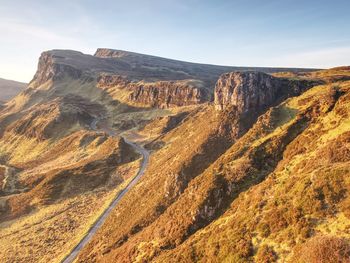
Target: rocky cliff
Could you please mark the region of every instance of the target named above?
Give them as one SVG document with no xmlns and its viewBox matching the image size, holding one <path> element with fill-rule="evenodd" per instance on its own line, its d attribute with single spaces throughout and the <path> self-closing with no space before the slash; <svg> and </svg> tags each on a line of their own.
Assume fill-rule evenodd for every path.
<svg viewBox="0 0 350 263">
<path fill-rule="evenodd" d="M 82 75 L 82 70 L 79 69 L 68 64 L 61 63 L 57 63 L 57 59 L 64 59 L 64 57 L 56 55 L 51 52 L 43 52 L 39 59 L 37 71 L 34 76 L 33 80 L 28 85 L 34 88 L 38 87 L 46 82 L 50 80 L 59 80 L 66 76 L 74 79 L 79 79 Z"/>
<path fill-rule="evenodd" d="M 120 87 L 122 88 L 127 86 L 130 82 L 127 78 L 120 75 L 114 74 L 101 74 L 97 79 L 97 86 L 100 88 L 109 88 Z"/>
<path fill-rule="evenodd" d="M 246 113 L 250 111 L 255 112 L 260 112 L 275 104 L 275 105 L 287 97 L 298 95 L 309 87 L 312 87 L 311 83 L 299 81 L 293 81 L 274 77 L 261 72 L 232 72 L 221 75 L 215 87 L 214 98 L 214 102 L 217 109 L 222 110 L 234 107 L 239 113 Z"/>
<path fill-rule="evenodd" d="M 292 80 L 281 78 L 277 78 L 261 72 L 232 72 L 221 75 L 215 87 L 214 96 L 214 107 L 232 121 L 222 124 L 222 129 L 229 129 L 234 138 L 238 138 L 242 135 L 254 124 L 258 117 L 269 108 L 277 105 L 284 100 L 290 97 L 299 95 L 310 87 L 314 86 L 317 82 L 309 80 Z"/>
<path fill-rule="evenodd" d="M 125 102 L 135 104 L 139 106 L 162 108 L 168 108 L 172 107 L 194 105 L 202 103 L 209 100 L 209 94 L 203 87 L 203 83 L 199 81 L 191 80 L 167 81 L 159 81 L 151 82 L 139 81 L 135 82 L 129 80 L 125 77 L 118 75 L 109 75 L 103 74 L 98 77 L 97 87 L 108 90 L 111 93 L 116 93 L 115 91 L 119 89 L 119 93 L 123 92 L 128 94 Z"/>
<path fill-rule="evenodd" d="M 127 56 L 128 54 L 132 54 L 132 52 L 128 52 L 120 50 L 117 50 L 105 48 L 98 48 L 95 53 L 94 56 L 104 58 L 119 58 Z"/>
<path fill-rule="evenodd" d="M 142 84 L 135 84 L 131 87 L 133 90 L 129 97 L 131 101 L 147 105 L 154 107 L 167 108 L 174 106 L 182 106 L 193 105 L 197 104 L 202 103 L 206 100 L 206 94 L 205 90 L 186 83 L 187 82 L 173 81 L 163 81 L 159 82 Z"/>
</svg>

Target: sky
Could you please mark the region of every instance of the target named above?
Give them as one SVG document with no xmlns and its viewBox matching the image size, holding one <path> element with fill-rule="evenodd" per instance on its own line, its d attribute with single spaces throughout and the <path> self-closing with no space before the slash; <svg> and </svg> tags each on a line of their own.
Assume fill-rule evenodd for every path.
<svg viewBox="0 0 350 263">
<path fill-rule="evenodd" d="M 103 1 L 91 0 L 0 0 L 0 77 L 15 80 L 29 82 L 34 75 L 41 52 L 53 49 L 73 49 L 92 55 L 98 47 L 119 49 L 194 62 L 223 65 L 240 66 L 302 67 L 325 68 L 350 64 L 350 0 L 243 0 L 126 0 Z"/>
</svg>

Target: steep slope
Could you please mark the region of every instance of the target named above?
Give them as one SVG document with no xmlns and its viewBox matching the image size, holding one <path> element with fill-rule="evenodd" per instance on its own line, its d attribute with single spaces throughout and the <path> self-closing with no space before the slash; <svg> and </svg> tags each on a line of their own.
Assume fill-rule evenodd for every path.
<svg viewBox="0 0 350 263">
<path fill-rule="evenodd" d="M 106 115 L 107 107 L 101 104 L 103 93 L 92 84 L 89 74 L 79 75 L 80 70 L 65 64 L 55 64 L 51 55 L 43 55 L 39 62 L 39 68 L 28 88 L 6 104 L 0 113 L 0 177 L 1 181 L 0 198 L 1 250 L 5 253 L 1 253 L 0 261 L 9 262 L 47 262 L 54 257 L 58 259 L 63 257 L 79 239 L 122 187 L 130 181 L 138 166 L 138 156 L 124 140 L 118 137 L 112 138 L 103 133 L 91 131 L 90 125 L 93 120 Z M 18 250 L 23 247 L 28 251 L 36 251 L 35 255 L 25 252 L 18 256 Z M 73 63 L 80 63 L 72 56 Z M 96 206 L 100 209 L 91 209 Z"/>
<path fill-rule="evenodd" d="M 303 82 L 289 82 L 285 80 L 274 79 L 264 73 L 248 72 L 240 73 L 224 74 L 218 82 L 216 88 L 217 98 L 227 89 L 232 87 L 231 82 L 223 82 L 228 76 L 233 80 L 237 78 L 243 81 L 234 87 L 243 91 L 252 90 L 252 96 L 246 99 L 247 107 L 235 107 L 238 105 L 230 105 L 221 110 L 220 99 L 216 100 L 219 109 L 215 110 L 215 105 L 204 106 L 189 114 L 182 119 L 180 124 L 152 142 L 147 146 L 155 151 L 151 156 L 150 165 L 140 182 L 125 198 L 93 240 L 83 252 L 78 261 L 83 262 L 97 261 L 108 262 L 118 260 L 122 262 L 137 261 L 151 261 L 162 252 L 176 247 L 215 218 L 217 212 L 205 203 L 209 202 L 214 206 L 224 205 L 227 201 L 217 199 L 222 191 L 226 191 L 225 179 L 220 177 L 205 178 L 201 175 L 231 147 L 239 143 L 235 141 L 241 137 L 254 123 L 260 114 L 289 96 L 297 95 L 308 88 Z M 275 81 L 275 85 L 261 86 L 261 83 L 252 81 L 258 79 L 265 82 Z M 239 101 L 241 92 L 227 92 L 233 96 Z M 269 89 L 271 97 L 265 95 Z M 253 104 L 257 99 L 261 104 Z M 219 189 L 211 191 L 212 186 Z"/>
<path fill-rule="evenodd" d="M 0 78 L 0 102 L 5 102 L 11 99 L 26 88 L 27 84 L 25 83 L 9 80 Z"/>
<path fill-rule="evenodd" d="M 205 177 L 189 190 L 187 198 L 191 198 L 193 204 L 199 199 L 201 204 L 199 209 L 191 205 L 199 218 L 207 221 L 211 214 L 214 219 L 211 224 L 199 231 L 175 249 L 167 251 L 158 258 L 159 262 L 167 261 L 172 262 L 205 261 L 210 258 L 216 261 L 243 262 L 255 261 L 260 262 L 273 262 L 277 260 L 295 262 L 331 262 L 330 259 L 339 262 L 347 262 L 349 255 L 349 242 L 344 238 L 349 238 L 348 225 L 348 201 L 350 166 L 349 134 L 350 128 L 349 118 L 350 82 L 345 82 L 335 87 L 331 85 L 315 87 L 301 96 L 287 101 L 261 117 L 255 126 L 233 146 L 201 176 Z M 203 200 L 203 191 L 213 193 Z M 321 242 L 330 242 L 326 246 Z"/>
<path fill-rule="evenodd" d="M 228 176 L 215 177 L 207 173 L 214 167 L 225 167 L 226 163 L 221 160 L 238 145 L 245 145 L 246 132 L 253 129 L 259 116 L 291 96 L 296 96 L 308 89 L 318 80 L 300 77 L 296 80 L 272 77 L 264 73 L 246 72 L 249 68 L 224 67 L 183 62 L 123 51 L 101 49 L 93 56 L 74 51 L 56 50 L 45 52 L 40 57 L 37 72 L 28 87 L 0 110 L 0 251 L 0 262 L 59 262 L 77 243 L 114 197 L 132 179 L 139 167 L 139 157 L 121 137 L 108 135 L 92 125 L 96 119 L 103 120 L 98 123 L 104 130 L 114 128 L 116 133 L 140 141 L 152 152 L 149 165 L 144 176 L 124 197 L 89 245 L 82 252 L 78 260 L 85 262 L 94 261 L 126 261 L 159 260 L 175 254 L 200 231 L 222 215 L 244 187 L 228 191 L 217 205 L 216 201 L 234 180 Z M 263 180 L 276 166 L 282 153 L 275 144 L 272 152 L 265 153 L 265 148 L 242 147 L 235 158 L 244 156 L 246 164 L 257 170 L 261 168 L 255 161 L 260 152 L 264 153 L 265 172 L 256 176 L 256 184 Z M 288 115 L 300 110 L 299 118 L 280 139 L 287 145 L 319 114 L 316 106 L 307 107 L 314 115 L 295 106 Z M 286 113 L 282 110 L 276 117 L 278 125 L 271 120 L 271 127 L 281 126 Z M 251 141 L 272 131 L 258 128 Z M 250 177 L 243 172 L 240 183 L 247 187 L 254 186 L 244 181 Z M 260 69 L 266 72 L 279 72 L 287 69 Z M 222 75 L 214 90 L 215 83 L 220 75 L 229 70 L 235 72 Z M 299 69 L 290 69 L 294 74 L 299 75 Z"/>
</svg>

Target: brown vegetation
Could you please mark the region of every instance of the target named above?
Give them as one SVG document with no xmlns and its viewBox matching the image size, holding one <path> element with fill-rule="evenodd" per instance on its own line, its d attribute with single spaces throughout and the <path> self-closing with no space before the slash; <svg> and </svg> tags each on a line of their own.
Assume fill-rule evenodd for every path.
<svg viewBox="0 0 350 263">
<path fill-rule="evenodd" d="M 101 49 L 93 57 L 72 51 L 53 51 L 44 53 L 40 59 L 38 71 L 29 88 L 7 104 L 0 114 L 0 161 L 5 167 L 0 166 L 0 239 L 1 261 L 38 262 L 59 261 L 73 248 L 112 199 L 132 177 L 139 167 L 138 156 L 123 139 L 92 130 L 90 126 L 93 119 L 105 117 L 99 124 L 109 130 L 113 126 L 117 131 L 140 141 L 152 152 L 149 165 L 143 177 L 123 198 L 91 241 L 79 254 L 77 262 L 306 262 L 328 262 L 332 259 L 348 263 L 350 231 L 350 147 L 350 85 L 348 68 L 339 68 L 326 71 L 281 73 L 275 78 L 262 73 L 232 73 L 224 75 L 217 85 L 216 104 L 202 102 L 210 100 L 216 78 L 231 68 L 187 63 L 121 51 Z M 163 107 L 180 106 L 169 109 L 151 108 Z M 270 73 L 280 69 L 264 69 Z M 325 84 L 310 88 L 317 83 Z"/>
<path fill-rule="evenodd" d="M 293 262 L 302 263 L 335 263 L 333 262 L 342 263 L 346 263 L 350 262 L 350 244 L 349 240 L 342 238 L 327 236 L 318 235 L 310 239 L 302 245 L 298 245 L 294 250 L 294 255 L 292 259 Z"/>
<path fill-rule="evenodd" d="M 212 261 L 247 262 L 255 260 L 263 262 L 273 262 L 279 259 L 288 259 L 295 245 L 308 239 L 325 227 L 324 218 L 334 218 L 334 211 L 346 211 L 346 194 L 349 189 L 347 177 L 349 170 L 346 146 L 338 148 L 344 158 L 339 156 L 337 148 L 331 148 L 334 144 L 347 146 L 348 136 L 349 83 L 345 82 L 336 87 L 331 85 L 315 87 L 299 97 L 291 99 L 267 111 L 245 135 L 233 144 L 229 143 L 229 148 L 216 161 L 208 160 L 212 164 L 204 169 L 196 168 L 179 175 L 193 175 L 186 184 L 179 184 L 185 177 L 175 176 L 175 181 L 170 181 L 172 177 L 170 171 L 175 166 L 168 161 L 175 157 L 186 166 L 187 158 L 185 154 L 197 144 L 199 136 L 207 126 L 200 123 L 211 123 L 210 128 L 216 129 L 211 121 L 209 111 L 188 116 L 182 124 L 158 140 L 163 142 L 162 148 L 154 153 L 149 170 L 139 186 L 127 198 L 80 257 L 80 261 L 96 259 L 103 261 L 112 261 L 117 259 L 123 262 L 149 260 L 164 262 Z M 179 185 L 180 190 L 168 191 L 159 195 L 163 198 L 174 200 L 169 204 L 156 197 L 148 189 L 161 189 L 160 185 Z M 144 207 L 138 220 L 131 219 L 128 214 L 139 201 L 143 203 L 136 208 Z M 157 172 L 152 167 L 156 160 L 169 167 L 166 172 Z M 215 151 L 220 144 L 216 143 L 207 148 Z M 124 222 L 122 227 L 114 227 L 116 221 Z M 176 138 L 182 138 L 180 147 L 175 144 Z M 218 114 L 221 124 L 226 122 L 222 115 Z M 180 154 L 174 154 L 174 146 Z M 169 179 L 161 183 L 163 176 Z M 192 147 L 183 147 L 191 142 Z M 142 198 L 147 192 L 147 200 Z M 104 250 L 99 248 L 108 246 Z"/>
</svg>

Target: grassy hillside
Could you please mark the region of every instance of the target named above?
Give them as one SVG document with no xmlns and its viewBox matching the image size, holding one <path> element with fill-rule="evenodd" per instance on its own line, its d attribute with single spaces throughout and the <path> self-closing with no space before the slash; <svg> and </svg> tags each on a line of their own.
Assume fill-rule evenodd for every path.
<svg viewBox="0 0 350 263">
<path fill-rule="evenodd" d="M 269 121 L 263 129 L 257 124 L 202 175 L 206 182 L 213 180 L 213 186 L 200 189 L 219 193 L 215 199 L 201 201 L 201 206 L 216 213 L 215 218 L 208 226 L 202 228 L 175 249 L 167 251 L 157 259 L 160 263 L 166 259 L 170 262 L 202 261 L 212 258 L 219 262 L 246 262 L 250 261 L 265 262 L 283 261 L 294 262 L 335 262 L 345 262 L 349 255 L 349 219 L 348 194 L 350 187 L 348 178 L 350 174 L 350 153 L 349 149 L 350 131 L 349 115 L 350 81 L 336 86 L 319 86 L 307 92 L 298 98 L 292 99 L 273 109 L 260 119 L 261 122 Z M 227 201 L 228 197 L 230 202 L 218 207 L 218 200 Z M 219 187 L 214 184 L 220 177 L 224 184 Z M 221 190 L 232 188 L 225 193 Z"/>
<path fill-rule="evenodd" d="M 278 261 L 303 262 L 310 259 L 314 262 L 330 262 L 327 258 L 347 258 L 349 246 L 348 202 L 350 92 L 349 69 L 345 67 L 315 72 L 293 69 L 286 74 L 284 69 L 261 69 L 283 79 L 272 80 L 280 85 L 276 90 L 271 85 L 271 76 L 253 73 L 245 74 L 263 78 L 270 89 L 269 101 L 263 87 L 257 92 L 256 82 L 248 81 L 252 93 L 243 98 L 246 111 L 234 105 L 220 111 L 212 102 L 210 96 L 200 97 L 197 88 L 213 92 L 217 77 L 226 70 L 249 69 L 197 64 L 178 61 L 122 51 L 101 49 L 93 56 L 74 51 L 56 50 L 43 53 L 39 61 L 38 71 L 28 88 L 0 108 L 0 238 L 0 262 L 59 262 L 73 248 L 118 192 L 128 183 L 139 169 L 139 157 L 119 134 L 136 141 L 151 151 L 150 161 L 142 178 L 123 198 L 91 241 L 79 255 L 78 262 L 271 262 Z M 98 124 L 105 132 L 92 130 L 91 123 L 97 119 L 103 119 Z M 285 99 L 309 88 L 315 83 L 321 84 L 296 97 Z M 297 83 L 310 83 L 300 90 Z M 231 87 L 225 87 L 221 93 L 229 93 Z M 118 136 L 108 135 L 112 127 Z M 198 102 L 186 104 L 182 99 Z"/>
<path fill-rule="evenodd" d="M 348 257 L 348 193 L 350 186 L 348 181 L 350 153 L 349 149 L 350 81 L 316 86 L 298 97 L 292 98 L 267 111 L 245 135 L 235 142 L 225 133 L 219 133 L 226 122 L 222 116 L 209 108 L 199 109 L 197 113 L 188 115 L 178 126 L 152 143 L 149 147 L 161 147 L 152 156 L 150 167 L 141 181 L 116 210 L 90 244 L 79 257 L 79 263 L 94 260 L 109 262 L 117 260 L 123 262 L 135 261 L 178 262 L 271 262 L 279 261 L 302 262 L 328 262 L 336 256 L 343 261 Z M 227 139 L 208 144 L 208 148 L 196 148 L 204 138 L 217 138 L 221 134 Z M 202 166 L 187 166 L 198 161 Z"/>
</svg>

